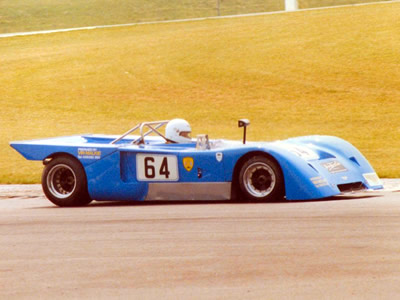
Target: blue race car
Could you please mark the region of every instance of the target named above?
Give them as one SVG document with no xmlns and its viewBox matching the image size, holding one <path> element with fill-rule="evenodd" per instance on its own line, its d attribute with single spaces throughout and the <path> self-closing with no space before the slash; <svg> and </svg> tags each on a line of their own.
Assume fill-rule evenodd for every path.
<svg viewBox="0 0 400 300">
<path fill-rule="evenodd" d="M 79 206 L 86 205 L 94 199 L 98 201 L 190 200 L 214 200 L 247 199 L 253 201 L 303 200 L 324 198 L 356 190 L 383 188 L 381 181 L 369 163 L 359 151 L 349 143 L 339 138 L 330 136 L 306 136 L 271 142 L 246 142 L 246 128 L 249 124 L 248 119 L 239 120 L 239 126 L 244 128 L 243 141 L 217 140 L 209 140 L 207 135 L 200 135 L 195 139 L 186 136 L 177 142 L 167 135 L 167 128 L 173 121 L 142 122 L 119 137 L 107 135 L 81 135 L 28 141 L 12 142 L 11 146 L 29 160 L 42 160 L 45 166 L 42 177 L 43 191 L 49 200 L 59 206 Z M 167 125 L 165 135 L 159 130 L 163 125 Z"/>
</svg>

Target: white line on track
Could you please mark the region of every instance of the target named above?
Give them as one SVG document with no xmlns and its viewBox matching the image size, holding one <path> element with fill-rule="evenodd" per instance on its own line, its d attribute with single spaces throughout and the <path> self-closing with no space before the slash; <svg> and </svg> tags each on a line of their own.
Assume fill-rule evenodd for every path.
<svg viewBox="0 0 400 300">
<path fill-rule="evenodd" d="M 156 24 L 176 23 L 185 22 L 200 21 L 218 19 L 236 18 L 256 16 L 267 15 L 281 14 L 288 13 L 294 13 L 304 11 L 321 10 L 346 7 L 358 6 L 375 5 L 380 4 L 399 3 L 400 0 L 393 0 L 389 1 L 377 2 L 343 5 L 333 6 L 312 8 L 304 9 L 300 9 L 296 11 L 282 11 L 266 12 L 247 14 L 236 15 L 222 16 L 206 17 L 198 18 L 184 19 L 161 21 L 157 21 L 143 22 L 122 24 L 108 25 L 102 25 L 83 27 L 49 30 L 24 32 L 8 33 L 0 34 L 0 38 L 6 38 L 11 37 L 24 36 L 55 33 L 77 31 L 99 29 L 105 28 L 124 27 L 143 25 Z"/>
</svg>

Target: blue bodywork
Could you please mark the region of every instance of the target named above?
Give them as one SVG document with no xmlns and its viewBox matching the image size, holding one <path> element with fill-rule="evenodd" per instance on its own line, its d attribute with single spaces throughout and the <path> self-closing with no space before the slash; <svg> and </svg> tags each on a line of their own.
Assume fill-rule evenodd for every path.
<svg viewBox="0 0 400 300">
<path fill-rule="evenodd" d="M 268 156 L 278 163 L 283 172 L 286 200 L 304 200 L 330 197 L 350 190 L 355 186 L 367 189 L 382 189 L 383 187 L 377 175 L 369 163 L 355 147 L 340 138 L 328 136 L 312 136 L 293 138 L 284 141 L 266 142 L 249 142 L 245 144 L 236 141 L 218 140 L 211 141 L 211 149 L 197 150 L 195 142 L 187 144 L 166 144 L 161 137 L 148 137 L 144 144 L 134 145 L 135 136 L 128 136 L 113 144 L 111 142 L 117 137 L 102 135 L 84 135 L 17 142 L 12 142 L 11 146 L 29 160 L 45 160 L 60 155 L 72 156 L 80 161 L 86 173 L 88 190 L 91 198 L 99 201 L 108 200 L 146 200 L 149 195 L 149 185 L 153 183 L 177 184 L 202 183 L 206 186 L 215 183 L 231 183 L 232 192 L 230 196 L 234 197 L 235 181 L 241 164 L 250 157 L 259 154 Z M 168 181 L 153 175 L 154 171 L 163 173 L 163 167 L 156 171 L 152 165 L 156 159 L 168 157 L 168 163 L 174 167 Z M 144 176 L 155 177 L 148 180 L 139 179 L 141 170 L 137 163 L 142 161 L 141 156 L 145 158 L 144 163 L 148 169 Z M 196 191 L 187 190 L 186 194 L 189 199 L 196 199 Z M 146 161 L 146 157 L 153 157 L 150 161 Z M 185 165 L 184 160 L 188 160 L 189 165 Z"/>
</svg>

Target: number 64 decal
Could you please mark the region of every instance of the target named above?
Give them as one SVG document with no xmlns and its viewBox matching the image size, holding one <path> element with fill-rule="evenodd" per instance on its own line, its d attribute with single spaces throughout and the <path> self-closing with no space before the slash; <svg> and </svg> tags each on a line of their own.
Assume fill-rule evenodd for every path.
<svg viewBox="0 0 400 300">
<path fill-rule="evenodd" d="M 177 157 L 174 155 L 168 155 L 146 154 L 137 154 L 136 161 L 137 181 L 178 181 L 179 177 L 178 174 L 178 170 Z"/>
</svg>

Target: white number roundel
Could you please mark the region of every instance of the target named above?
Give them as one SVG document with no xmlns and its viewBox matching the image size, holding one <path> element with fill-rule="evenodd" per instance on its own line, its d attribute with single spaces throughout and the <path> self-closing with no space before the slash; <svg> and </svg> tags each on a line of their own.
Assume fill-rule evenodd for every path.
<svg viewBox="0 0 400 300">
<path fill-rule="evenodd" d="M 149 154 L 137 154 L 136 161 L 137 181 L 178 181 L 179 177 L 178 172 L 178 168 L 177 157 L 174 155 L 167 155 Z"/>
</svg>

